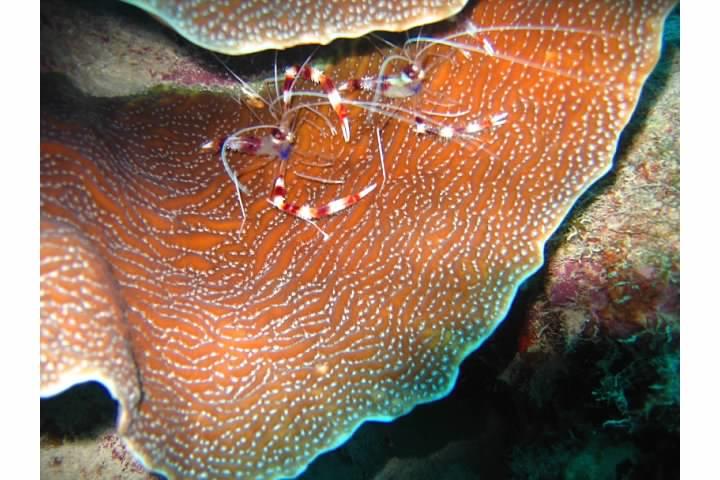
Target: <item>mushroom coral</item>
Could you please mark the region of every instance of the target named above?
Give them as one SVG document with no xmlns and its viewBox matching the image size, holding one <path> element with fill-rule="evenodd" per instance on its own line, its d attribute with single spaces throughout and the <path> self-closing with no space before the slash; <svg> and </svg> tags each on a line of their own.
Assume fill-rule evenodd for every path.
<svg viewBox="0 0 720 480">
<path fill-rule="evenodd" d="M 479 50 L 464 54 L 453 47 L 433 46 L 437 62 L 422 92 L 407 101 L 408 109 L 429 112 L 440 104 L 461 106 L 466 121 L 505 112 L 508 122 L 473 141 L 446 141 L 413 132 L 412 122 L 351 109 L 352 139 L 347 145 L 304 115 L 298 118 L 296 155 L 291 159 L 287 184 L 294 202 L 320 204 L 377 183 L 378 189 L 353 207 L 321 221 L 327 242 L 309 225 L 272 208 L 266 201 L 276 169 L 249 155 L 233 157 L 249 191 L 244 223 L 235 192 L 216 154 L 199 149 L 204 143 L 256 122 L 251 112 L 226 95 L 176 93 L 109 99 L 86 97 L 67 84 L 44 77 L 41 94 L 41 394 L 50 396 L 82 380 L 101 380 L 121 404 L 117 431 L 146 466 L 171 478 L 274 478 L 298 475 L 315 456 L 344 442 L 364 420 L 392 420 L 420 403 L 444 397 L 454 385 L 460 362 L 486 340 L 504 317 L 520 284 L 543 264 L 543 245 L 584 191 L 610 168 L 618 137 L 636 105 L 642 85 L 659 57 L 662 23 L 674 2 L 663 0 L 512 2 L 496 0 L 474 4 L 465 14 L 482 31 L 458 40 Z M 386 52 L 342 54 L 329 74 L 341 81 L 376 74 Z M 343 184 L 310 181 L 295 174 L 301 152 L 334 159 L 330 167 L 307 166 L 326 178 L 343 178 Z M 464 26 L 460 22 L 432 35 L 442 37 Z"/>
<path fill-rule="evenodd" d="M 332 1 L 274 0 L 236 0 L 217 2 L 207 0 L 191 2 L 179 0 L 124 0 L 155 15 L 193 43 L 208 49 L 227 54 L 238 55 L 256 52 L 267 49 L 281 49 L 308 43 L 326 44 L 337 38 L 356 38 L 375 30 L 400 31 L 445 19 L 456 13 L 465 5 L 467 0 L 406 0 L 379 2 L 372 0 Z"/>
</svg>

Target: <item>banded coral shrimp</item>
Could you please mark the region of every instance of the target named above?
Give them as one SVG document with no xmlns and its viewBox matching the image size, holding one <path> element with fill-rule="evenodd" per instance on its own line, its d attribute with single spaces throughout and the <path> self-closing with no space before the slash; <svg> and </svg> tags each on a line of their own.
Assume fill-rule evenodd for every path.
<svg viewBox="0 0 720 480">
<path fill-rule="evenodd" d="M 479 145 L 477 138 L 479 134 L 503 125 L 507 119 L 507 113 L 503 111 L 467 118 L 470 111 L 451 101 L 442 101 L 436 93 L 425 88 L 432 80 L 432 71 L 445 60 L 453 61 L 448 53 L 427 52 L 427 48 L 417 52 L 411 52 L 412 43 L 409 38 L 401 48 L 378 35 L 372 35 L 376 40 L 382 42 L 385 47 L 390 49 L 391 53 L 387 53 L 373 43 L 373 47 L 383 56 L 375 75 L 366 75 L 361 78 L 339 79 L 336 84 L 338 92 L 347 93 L 342 99 L 343 106 L 356 107 L 371 114 L 365 118 L 371 120 L 378 116 L 391 118 L 410 125 L 416 133 L 431 135 L 446 141 L 467 142 Z M 420 97 L 431 109 L 417 107 Z"/>
<path fill-rule="evenodd" d="M 300 115 L 304 112 L 309 112 L 322 120 L 333 136 L 337 133 L 330 120 L 320 109 L 329 104 L 343 121 L 338 104 L 333 102 L 328 92 L 323 100 L 293 104 L 293 97 L 301 98 L 309 94 L 295 91 L 295 83 L 299 77 L 311 76 L 313 81 L 319 78 L 321 87 L 326 92 L 333 90 L 332 83 L 328 78 L 318 74 L 318 70 L 308 66 L 309 56 L 304 64 L 287 69 L 282 97 L 278 90 L 277 72 L 275 77 L 275 99 L 269 99 L 259 93 L 253 87 L 238 76 L 221 60 L 226 69 L 237 79 L 241 86 L 242 97 L 238 102 L 255 107 L 260 107 L 272 117 L 271 122 L 264 122 L 259 115 L 250 109 L 258 123 L 235 131 L 223 139 L 212 139 L 201 146 L 202 150 L 218 152 L 223 166 L 234 185 L 243 220 L 242 229 L 246 216 L 242 195 L 250 192 L 240 181 L 238 172 L 230 165 L 230 152 L 252 156 L 263 157 L 267 160 L 259 168 L 276 159 L 281 161 L 271 191 L 267 200 L 273 207 L 308 223 L 318 230 L 326 240 L 330 237 L 316 224 L 316 220 L 335 214 L 353 205 L 373 191 L 376 185 L 372 184 L 355 193 L 338 198 L 319 206 L 299 205 L 288 200 L 288 192 L 285 181 L 288 163 L 293 152 Z M 344 181 L 328 179 L 296 172 L 295 176 L 323 183 L 341 183 Z M 346 117 L 342 123 L 345 137 L 345 130 L 349 136 L 349 126 Z M 321 129 L 310 120 L 304 118 L 301 120 Z M 294 77 L 288 79 L 291 68 L 295 73 Z M 305 164 L 315 166 L 325 166 L 321 164 Z M 301 152 L 295 152 L 299 155 L 304 156 Z M 267 132 L 261 135 L 257 132 Z"/>
<path fill-rule="evenodd" d="M 516 24 L 479 26 L 468 20 L 458 22 L 454 30 L 430 36 L 422 34 L 422 29 L 416 34 L 410 34 L 400 47 L 378 35 L 373 36 L 387 47 L 385 52 L 374 46 L 383 56 L 375 74 L 347 79 L 337 83 L 339 91 L 349 96 L 353 94 L 364 95 L 364 99 L 354 100 L 344 99 L 344 105 L 354 106 L 408 123 L 419 134 L 430 134 L 445 140 L 472 141 L 480 134 L 505 124 L 509 118 L 509 109 L 504 108 L 488 112 L 484 116 L 466 118 L 452 102 L 442 101 L 442 75 L 438 73 L 446 63 L 453 64 L 459 56 L 466 61 L 482 61 L 470 57 L 479 54 L 493 61 L 506 62 L 583 82 L 608 84 L 605 79 L 596 79 L 573 55 L 571 42 L 559 43 L 550 37 L 574 38 L 578 43 L 590 36 L 597 40 L 597 48 L 607 47 L 606 42 L 618 39 L 614 35 L 583 26 L 533 25 Z M 518 35 L 538 34 L 546 36 L 547 48 L 541 52 L 522 51 L 516 45 Z M 418 104 L 433 105 L 431 110 L 418 108 Z M 448 122 L 448 118 L 456 118 L 463 121 Z"/>
<path fill-rule="evenodd" d="M 479 26 L 468 20 L 461 22 L 463 27 L 454 32 L 441 36 L 428 36 L 422 34 L 422 26 L 416 35 L 408 35 L 401 47 L 378 35 L 371 36 L 389 47 L 393 53 L 385 55 L 376 75 L 348 79 L 338 84 L 338 92 L 369 92 L 373 94 L 372 100 L 375 104 L 383 99 L 401 99 L 413 97 L 421 93 L 431 78 L 432 71 L 444 60 L 452 61 L 452 54 L 457 53 L 468 59 L 471 53 L 479 53 L 483 55 L 568 77 L 577 78 L 577 73 L 573 68 L 552 66 L 550 62 L 561 63 L 558 57 L 562 52 L 549 50 L 544 52 L 544 62 L 530 60 L 519 55 L 507 53 L 507 48 L 498 49 L 490 36 L 494 34 L 526 32 L 545 32 L 553 34 L 575 35 L 589 35 L 605 41 L 611 39 L 620 40 L 617 36 L 602 31 L 581 27 L 564 27 L 556 25 L 526 25 L 518 24 Z M 469 44 L 457 41 L 462 38 L 481 40 L 480 45 Z M 441 52 L 435 47 L 449 47 L 450 51 Z M 398 66 L 393 70 L 392 65 Z"/>
</svg>

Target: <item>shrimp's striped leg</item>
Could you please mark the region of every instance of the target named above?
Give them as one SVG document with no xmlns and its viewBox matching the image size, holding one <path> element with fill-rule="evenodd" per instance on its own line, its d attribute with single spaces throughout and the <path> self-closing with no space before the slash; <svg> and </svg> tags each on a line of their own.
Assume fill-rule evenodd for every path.
<svg viewBox="0 0 720 480">
<path fill-rule="evenodd" d="M 425 69 L 417 63 L 412 62 L 402 68 L 399 73 L 388 75 L 381 75 L 378 77 L 366 77 L 344 81 L 338 85 L 337 90 L 351 92 L 360 91 L 376 93 L 374 101 L 378 101 L 380 96 L 388 98 L 407 98 L 418 94 L 421 89 L 423 81 L 426 75 Z"/>
<path fill-rule="evenodd" d="M 291 202 L 287 201 L 287 191 L 283 175 L 279 175 L 274 182 L 274 187 L 268 202 L 278 209 L 284 212 L 299 218 L 310 223 L 321 232 L 326 240 L 330 237 L 313 222 L 315 220 L 332 215 L 352 206 L 370 193 L 377 187 L 373 183 L 359 192 L 342 198 L 336 199 L 324 205 L 317 207 L 306 205 L 301 206 Z"/>
<path fill-rule="evenodd" d="M 350 132 L 348 113 L 347 108 L 343 105 L 341 95 L 331 79 L 320 70 L 314 67 L 307 65 L 301 66 L 298 65 L 289 67 L 285 71 L 285 79 L 283 87 L 283 102 L 288 106 L 292 97 L 292 90 L 295 80 L 299 76 L 320 86 L 328 98 L 330 104 L 340 119 L 344 140 L 349 142 Z"/>
</svg>

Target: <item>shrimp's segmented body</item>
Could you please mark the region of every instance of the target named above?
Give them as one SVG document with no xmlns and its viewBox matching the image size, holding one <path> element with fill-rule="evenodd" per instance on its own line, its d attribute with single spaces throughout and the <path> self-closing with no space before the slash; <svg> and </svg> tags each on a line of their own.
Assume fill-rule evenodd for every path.
<svg viewBox="0 0 720 480">
<path fill-rule="evenodd" d="M 338 90 L 352 92 L 359 91 L 375 93 L 376 97 L 395 98 L 407 98 L 418 94 L 421 90 L 423 81 L 426 76 L 426 71 L 424 67 L 415 61 L 408 59 L 409 63 L 397 74 L 384 75 L 381 68 L 381 74 L 377 77 L 367 76 L 360 79 L 353 79 L 345 81 L 339 84 Z"/>
<path fill-rule="evenodd" d="M 265 127 L 270 129 L 270 133 L 260 137 L 252 135 L 240 135 L 234 134 L 226 138 L 223 147 L 225 149 L 244 154 L 277 158 L 282 161 L 287 161 L 290 155 L 294 138 L 294 134 L 281 125 L 276 127 Z"/>
</svg>

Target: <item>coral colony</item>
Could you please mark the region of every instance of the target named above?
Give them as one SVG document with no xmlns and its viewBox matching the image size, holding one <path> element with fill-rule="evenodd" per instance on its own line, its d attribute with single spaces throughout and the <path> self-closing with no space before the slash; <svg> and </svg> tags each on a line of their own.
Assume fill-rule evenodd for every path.
<svg viewBox="0 0 720 480">
<path fill-rule="evenodd" d="M 343 443 L 365 420 L 393 420 L 419 404 L 444 397 L 453 388 L 461 361 L 484 342 L 503 319 L 520 284 L 543 264 L 543 246 L 581 194 L 610 168 L 619 133 L 628 122 L 644 82 L 658 59 L 663 21 L 674 2 L 662 0 L 528 2 L 480 1 L 447 24 L 410 35 L 408 42 L 397 47 L 375 39 L 371 50 L 341 58 L 324 70 L 309 60 L 302 65 L 277 65 L 278 72 L 261 89 L 247 86 L 244 100 L 208 93 L 186 96 L 176 93 L 127 99 L 88 99 L 66 87 L 43 85 L 41 127 L 41 363 L 43 395 L 52 395 L 88 379 L 103 382 L 119 402 L 118 433 L 147 468 L 171 478 L 277 478 L 298 475 L 318 455 Z"/>
<path fill-rule="evenodd" d="M 352 2 L 285 0 L 227 0 L 223 2 L 205 1 L 184 2 L 180 0 L 124 0 L 160 18 L 183 36 L 195 44 L 213 51 L 234 55 L 240 55 L 270 49 L 282 49 L 309 43 L 326 44 L 337 38 L 356 38 L 376 30 L 400 32 L 421 25 L 439 21 L 458 13 L 467 2 L 466 0 L 425 0 L 382 2 L 365 0 Z"/>
</svg>

